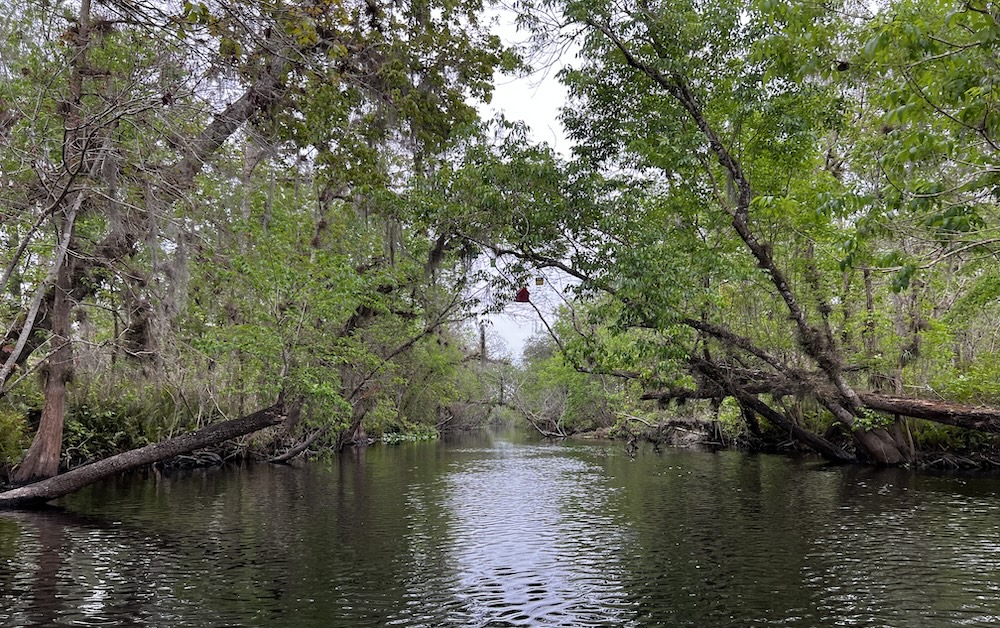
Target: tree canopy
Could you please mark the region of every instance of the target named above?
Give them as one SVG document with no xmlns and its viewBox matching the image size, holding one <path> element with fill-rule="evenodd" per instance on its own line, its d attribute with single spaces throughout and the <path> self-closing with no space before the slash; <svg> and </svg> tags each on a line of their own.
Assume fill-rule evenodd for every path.
<svg viewBox="0 0 1000 628">
<path fill-rule="evenodd" d="M 38 433 L 15 475 L 19 481 L 54 475 L 80 417 L 143 423 L 129 431 L 143 442 L 289 400 L 289 419 L 273 442 L 276 456 L 325 438 L 333 447 L 366 440 L 369 434 L 430 425 L 491 387 L 465 369 L 478 349 L 462 323 L 484 312 L 471 287 L 484 280 L 513 289 L 536 268 L 553 268 L 575 279 L 550 350 L 537 352 L 532 382 L 565 382 L 566 394 L 553 398 L 543 385 L 522 387 L 525 414 L 594 412 L 604 422 L 637 399 L 735 401 L 749 427 L 762 417 L 830 458 L 897 464 L 915 460 L 912 417 L 988 432 L 1000 429 L 997 335 L 998 308 L 995 59 L 1000 16 L 991 3 L 912 0 L 874 5 L 854 2 L 526 0 L 518 7 L 538 46 L 580 46 L 559 75 L 571 94 L 561 116 L 575 150 L 567 160 L 504 121 L 482 122 L 474 104 L 491 98 L 495 74 L 523 68 L 521 57 L 493 35 L 482 2 L 302 2 L 142 4 L 85 0 L 4 7 L 0 16 L 0 137 L 1 270 L 0 419 L 14 424 L 34 415 Z M 799 419 L 802 404 L 848 439 Z M 507 276 L 481 270 L 485 258 L 503 261 Z"/>
<path fill-rule="evenodd" d="M 535 146 L 515 146 L 489 153 L 493 169 L 533 172 L 530 196 L 501 207 L 509 217 L 486 235 L 475 219 L 464 227 L 470 238 L 538 265 L 561 269 L 580 280 L 578 300 L 611 335 L 574 326 L 568 336 L 582 348 L 569 357 L 581 370 L 628 373 L 649 385 L 648 399 L 736 398 L 749 420 L 760 414 L 832 458 L 844 458 L 843 448 L 816 434 L 804 434 L 786 400 L 808 398 L 848 434 L 861 457 L 893 465 L 916 457 L 907 416 L 995 432 L 1000 414 L 972 406 L 997 403 L 988 370 L 995 361 L 996 202 L 992 180 L 992 33 L 997 21 L 990 5 L 910 2 L 890 5 L 736 2 L 605 3 L 588 1 L 524 3 L 526 21 L 546 43 L 571 38 L 582 43 L 578 58 L 560 74 L 571 92 L 562 120 L 576 145 L 571 163 L 538 154 Z M 627 370 L 615 363 L 619 336 L 632 348 Z M 506 228 L 524 217 L 529 223 L 514 234 Z"/>
<path fill-rule="evenodd" d="M 471 314 L 463 292 L 466 257 L 415 211 L 420 179 L 433 172 L 454 141 L 478 125 L 474 101 L 489 99 L 494 71 L 512 71 L 520 63 L 481 20 L 482 3 L 189 3 L 168 6 L 86 1 L 8 6 L 0 21 L 4 33 L 2 103 L 5 147 L 0 158 L 5 338 L 0 363 L 3 400 L 17 410 L 43 401 L 37 437 L 15 476 L 21 481 L 55 474 L 60 456 L 69 381 L 75 408 L 117 405 L 126 416 L 155 398 L 144 410 L 157 416 L 145 435 L 154 440 L 188 423 L 247 413 L 281 396 L 304 408 L 304 420 L 329 425 L 339 440 L 364 439 L 361 418 L 375 413 L 387 427 L 427 411 L 427 401 L 406 385 L 441 358 L 416 359 L 417 354 L 448 353 L 459 322 Z M 33 387 L 32 371 L 45 380 Z"/>
</svg>

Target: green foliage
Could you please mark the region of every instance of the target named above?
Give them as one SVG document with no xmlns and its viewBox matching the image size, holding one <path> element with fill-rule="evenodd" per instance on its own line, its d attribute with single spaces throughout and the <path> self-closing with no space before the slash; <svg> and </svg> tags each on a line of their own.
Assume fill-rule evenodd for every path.
<svg viewBox="0 0 1000 628">
<path fill-rule="evenodd" d="M 1000 300 L 1000 274 L 994 270 L 989 269 L 973 279 L 969 288 L 958 298 L 944 318 L 947 323 L 953 325 L 967 323 L 990 306 L 995 306 Z"/>
<path fill-rule="evenodd" d="M 990 405 L 1000 404 L 1000 352 L 980 353 L 973 362 L 959 367 L 952 370 L 935 382 L 936 388 L 949 398 L 958 401 L 977 404 Z"/>
<path fill-rule="evenodd" d="M 69 466 L 75 466 L 162 440 L 197 427 L 218 417 L 218 407 L 209 409 L 190 406 L 201 392 L 197 388 L 179 389 L 164 382 L 151 381 L 132 369 L 121 369 L 112 379 L 107 373 L 103 379 L 81 378 L 73 385 L 68 403 L 64 432 L 63 462 Z"/>
<path fill-rule="evenodd" d="M 748 432 L 748 426 L 743 418 L 743 414 L 738 402 L 732 397 L 727 397 L 722 402 L 719 408 L 718 417 L 718 421 L 722 424 L 724 432 L 731 438 L 737 438 L 744 435 Z"/>
<path fill-rule="evenodd" d="M 438 437 L 437 431 L 430 426 L 424 425 L 410 425 L 405 427 L 403 431 L 393 432 L 383 432 L 380 437 L 380 441 L 384 444 L 393 445 L 410 442 L 416 442 L 434 440 Z"/>
<path fill-rule="evenodd" d="M 523 381 L 517 393 L 517 404 L 557 428 L 567 433 L 582 432 L 611 427 L 622 413 L 634 409 L 640 389 L 633 383 L 612 374 L 618 364 L 634 365 L 641 355 L 634 345 L 635 339 L 608 333 L 606 328 L 597 331 L 600 338 L 580 336 L 569 323 L 570 314 L 564 310 L 562 319 L 556 326 L 564 343 L 561 349 L 549 338 L 537 336 L 531 340 L 525 350 L 525 364 L 522 375 Z"/>
<path fill-rule="evenodd" d="M 127 408 L 123 411 L 116 411 L 112 409 L 97 409 L 84 405 L 75 408 L 67 417 L 64 427 L 64 441 L 63 460 L 67 466 L 76 466 L 149 444 L 150 440 L 147 436 L 147 424 L 138 416 L 132 413 L 133 408 Z"/>
<path fill-rule="evenodd" d="M 30 442 L 32 416 L 36 420 L 41 410 L 44 400 L 40 390 L 32 379 L 18 387 L 0 401 L 0 465 L 13 465 L 20 461 Z"/>
<path fill-rule="evenodd" d="M 920 421 L 913 426 L 912 433 L 916 447 L 922 451 L 938 451 L 964 453 L 995 451 L 1000 444 L 1000 439 L 995 434 L 991 434 L 963 429 L 947 425 Z"/>
<path fill-rule="evenodd" d="M 437 351 L 428 338 L 445 336 L 472 312 L 462 296 L 467 255 L 436 244 L 446 226 L 419 213 L 420 203 L 443 205 L 441 190 L 419 191 L 421 181 L 478 122 L 474 102 L 489 100 L 495 71 L 515 71 L 521 60 L 491 33 L 479 0 L 377 7 L 321 1 L 315 5 L 207 3 L 191 0 L 165 13 L 139 7 L 124 21 L 71 13 L 79 7 L 32 2 L 0 10 L 5 72 L 0 93 L 0 264 L 14 279 L 0 287 L 0 313 L 7 333 L 41 287 L 67 203 L 82 198 L 72 241 L 77 377 L 67 424 L 67 456 L 77 461 L 173 434 L 197 423 L 237 416 L 271 403 L 280 395 L 305 407 L 305 425 L 347 430 L 363 419 L 376 431 L 418 430 L 436 422 L 437 406 L 467 394 L 457 364 L 465 357 L 459 347 Z M 224 85 L 225 103 L 205 85 Z M 74 128 L 87 140 L 74 144 Z"/>
<path fill-rule="evenodd" d="M 891 425 L 893 421 L 892 417 L 886 415 L 867 408 L 862 408 L 860 414 L 856 417 L 854 425 L 856 429 L 864 431 L 870 431 L 876 429 L 885 428 Z"/>
<path fill-rule="evenodd" d="M 580 284 L 573 325 L 558 329 L 568 366 L 542 358 L 529 365 L 539 389 L 559 392 L 565 405 L 584 385 L 569 368 L 582 367 L 596 372 L 629 371 L 654 387 L 693 387 L 691 361 L 725 362 L 752 371 L 815 369 L 827 361 L 861 369 L 851 385 L 871 385 L 898 375 L 907 390 L 947 390 L 961 398 L 991 394 L 983 386 L 997 365 L 977 361 L 996 342 L 993 232 L 998 226 L 993 119 L 996 15 L 975 5 L 904 0 L 884 7 L 796 2 L 667 3 L 634 10 L 600 1 L 542 2 L 558 9 L 586 35 L 577 61 L 560 75 L 571 94 L 562 119 L 576 146 L 574 163 L 553 163 L 552 174 L 587 183 L 586 199 L 572 196 L 571 186 L 529 171 L 523 179 L 562 193 L 562 202 L 521 196 L 521 206 L 533 207 L 557 233 L 538 227 L 540 244 L 520 233 L 476 224 L 476 228 L 539 265 L 568 261 Z M 514 140 L 481 169 L 491 173 L 533 156 Z M 886 427 L 885 417 L 864 414 L 857 422 L 863 430 Z M 967 391 L 947 380 L 959 373 L 972 383 Z M 741 176 L 754 198 L 739 197 Z M 982 376 L 958 361 L 981 365 Z"/>
<path fill-rule="evenodd" d="M 1000 191 L 995 165 L 998 17 L 984 4 L 904 0 L 882 6 L 766 0 L 687 1 L 627 7 L 601 0 L 523 2 L 523 22 L 544 37 L 546 11 L 556 11 L 580 31 L 580 55 L 559 74 L 571 95 L 561 118 L 575 146 L 571 161 L 530 140 L 521 124 L 479 122 L 473 102 L 490 100 L 496 71 L 516 71 L 522 60 L 490 33 L 478 0 L 377 7 L 341 3 L 245 5 L 185 1 L 168 16 L 137 13 L 128 22 L 96 22 L 86 43 L 65 6 L 33 2 L 0 10 L 4 66 L 0 101 L 0 267 L 13 272 L 0 297 L 0 319 L 13 330 L 44 277 L 66 208 L 60 185 L 84 193 L 71 250 L 79 371 L 67 431 L 70 457 L 96 456 L 272 402 L 280 393 L 305 405 L 305 426 L 378 436 L 430 432 L 447 408 L 488 396 L 483 374 L 466 366 L 474 344 L 457 330 L 486 307 L 467 295 L 477 280 L 508 291 L 539 267 L 562 268 L 578 281 L 553 327 L 561 347 L 535 342 L 522 372 L 521 401 L 564 430 L 606 427 L 648 387 L 696 387 L 692 367 L 699 359 L 755 371 L 816 371 L 822 351 L 858 385 L 898 374 L 909 389 L 933 388 L 959 400 L 995 400 L 1000 361 L 994 360 L 1000 283 L 994 270 Z M 220 81 L 234 94 L 251 93 L 255 109 L 226 130 L 217 118 L 219 100 L 200 86 Z M 83 157 L 66 143 L 70 127 L 90 133 Z M 496 271 L 472 272 L 483 252 L 496 262 Z M 80 156 L 90 165 L 70 177 L 67 166 Z M 883 426 L 881 417 L 861 416 L 863 428 Z"/>
<path fill-rule="evenodd" d="M 4 405 L 0 409 L 0 465 L 9 466 L 19 461 L 29 443 L 29 428 L 26 418 L 23 413 L 14 408 Z"/>
</svg>

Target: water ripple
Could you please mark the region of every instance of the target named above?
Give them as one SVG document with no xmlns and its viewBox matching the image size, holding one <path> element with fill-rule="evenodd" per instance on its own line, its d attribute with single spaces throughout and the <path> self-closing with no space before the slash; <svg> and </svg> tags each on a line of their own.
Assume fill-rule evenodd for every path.
<svg viewBox="0 0 1000 628">
<path fill-rule="evenodd" d="M 434 592 L 418 589 L 412 594 L 417 600 L 433 593 L 448 593 L 447 619 L 457 625 L 482 626 L 579 626 L 606 625 L 610 619 L 622 625 L 625 593 L 621 589 L 616 556 L 610 549 L 616 546 L 616 527 L 608 512 L 601 469 L 578 459 L 568 458 L 549 447 L 499 447 L 480 460 L 453 467 L 445 481 L 445 504 L 450 536 L 446 558 L 450 578 L 433 582 Z M 411 541 L 418 557 L 424 556 L 424 517 L 416 516 Z"/>
<path fill-rule="evenodd" d="M 0 626 L 311 627 L 398 626 L 436 628 L 442 626 L 795 626 L 972 626 L 1000 624 L 1000 483 L 996 479 L 916 474 L 908 471 L 835 468 L 783 458 L 680 452 L 641 455 L 633 461 L 614 446 L 522 444 L 479 437 L 476 447 L 429 444 L 367 450 L 340 457 L 334 464 L 284 468 L 260 467 L 188 474 L 152 481 L 135 475 L 117 479 L 65 500 L 66 511 L 0 515 Z"/>
</svg>

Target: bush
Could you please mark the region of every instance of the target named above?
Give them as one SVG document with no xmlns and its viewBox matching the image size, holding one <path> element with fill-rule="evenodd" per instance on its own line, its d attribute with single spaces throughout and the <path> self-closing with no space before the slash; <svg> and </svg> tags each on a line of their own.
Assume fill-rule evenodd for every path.
<svg viewBox="0 0 1000 628">
<path fill-rule="evenodd" d="M 941 390 L 947 398 L 967 403 L 994 404 L 1000 402 L 1000 353 L 995 352 L 981 354 L 975 361 L 954 372 L 950 371 L 944 374 L 938 381 L 934 382 L 935 388 Z"/>
<path fill-rule="evenodd" d="M 71 467 L 159 441 L 190 428 L 203 417 L 191 416 L 177 400 L 178 393 L 165 383 L 119 379 L 94 380 L 81 377 L 73 388 L 67 406 L 64 434 L 63 463 Z"/>
<path fill-rule="evenodd" d="M 17 463 L 30 443 L 29 434 L 29 427 L 24 413 L 9 407 L 0 407 L 0 466 L 9 467 Z"/>
<path fill-rule="evenodd" d="M 413 442 L 435 440 L 438 436 L 437 430 L 430 426 L 418 424 L 409 426 L 408 430 L 401 432 L 386 432 L 381 435 L 381 442 L 384 444 L 398 444 L 406 442 Z"/>
<path fill-rule="evenodd" d="M 63 461 L 66 466 L 71 467 L 143 446 L 151 442 L 143 417 L 128 406 L 116 408 L 113 403 L 103 407 L 95 407 L 85 404 L 73 407 L 67 415 L 64 431 Z"/>
<path fill-rule="evenodd" d="M 1000 445 L 1000 436 L 926 421 L 914 421 L 912 431 L 916 448 L 920 451 L 939 451 L 965 453 L 970 453 L 996 450 Z"/>
</svg>

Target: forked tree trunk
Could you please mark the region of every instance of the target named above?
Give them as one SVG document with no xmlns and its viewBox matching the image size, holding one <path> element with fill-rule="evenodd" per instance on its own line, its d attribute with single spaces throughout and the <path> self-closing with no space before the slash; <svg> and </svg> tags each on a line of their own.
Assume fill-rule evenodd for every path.
<svg viewBox="0 0 1000 628">
<path fill-rule="evenodd" d="M 66 495 L 105 478 L 146 465 L 161 461 L 198 449 L 215 445 L 230 439 L 246 435 L 280 423 L 285 419 L 284 404 L 280 403 L 241 418 L 220 423 L 161 442 L 119 454 L 75 469 L 52 478 L 0 493 L 0 509 L 7 508 L 28 507 L 41 504 Z"/>
</svg>

